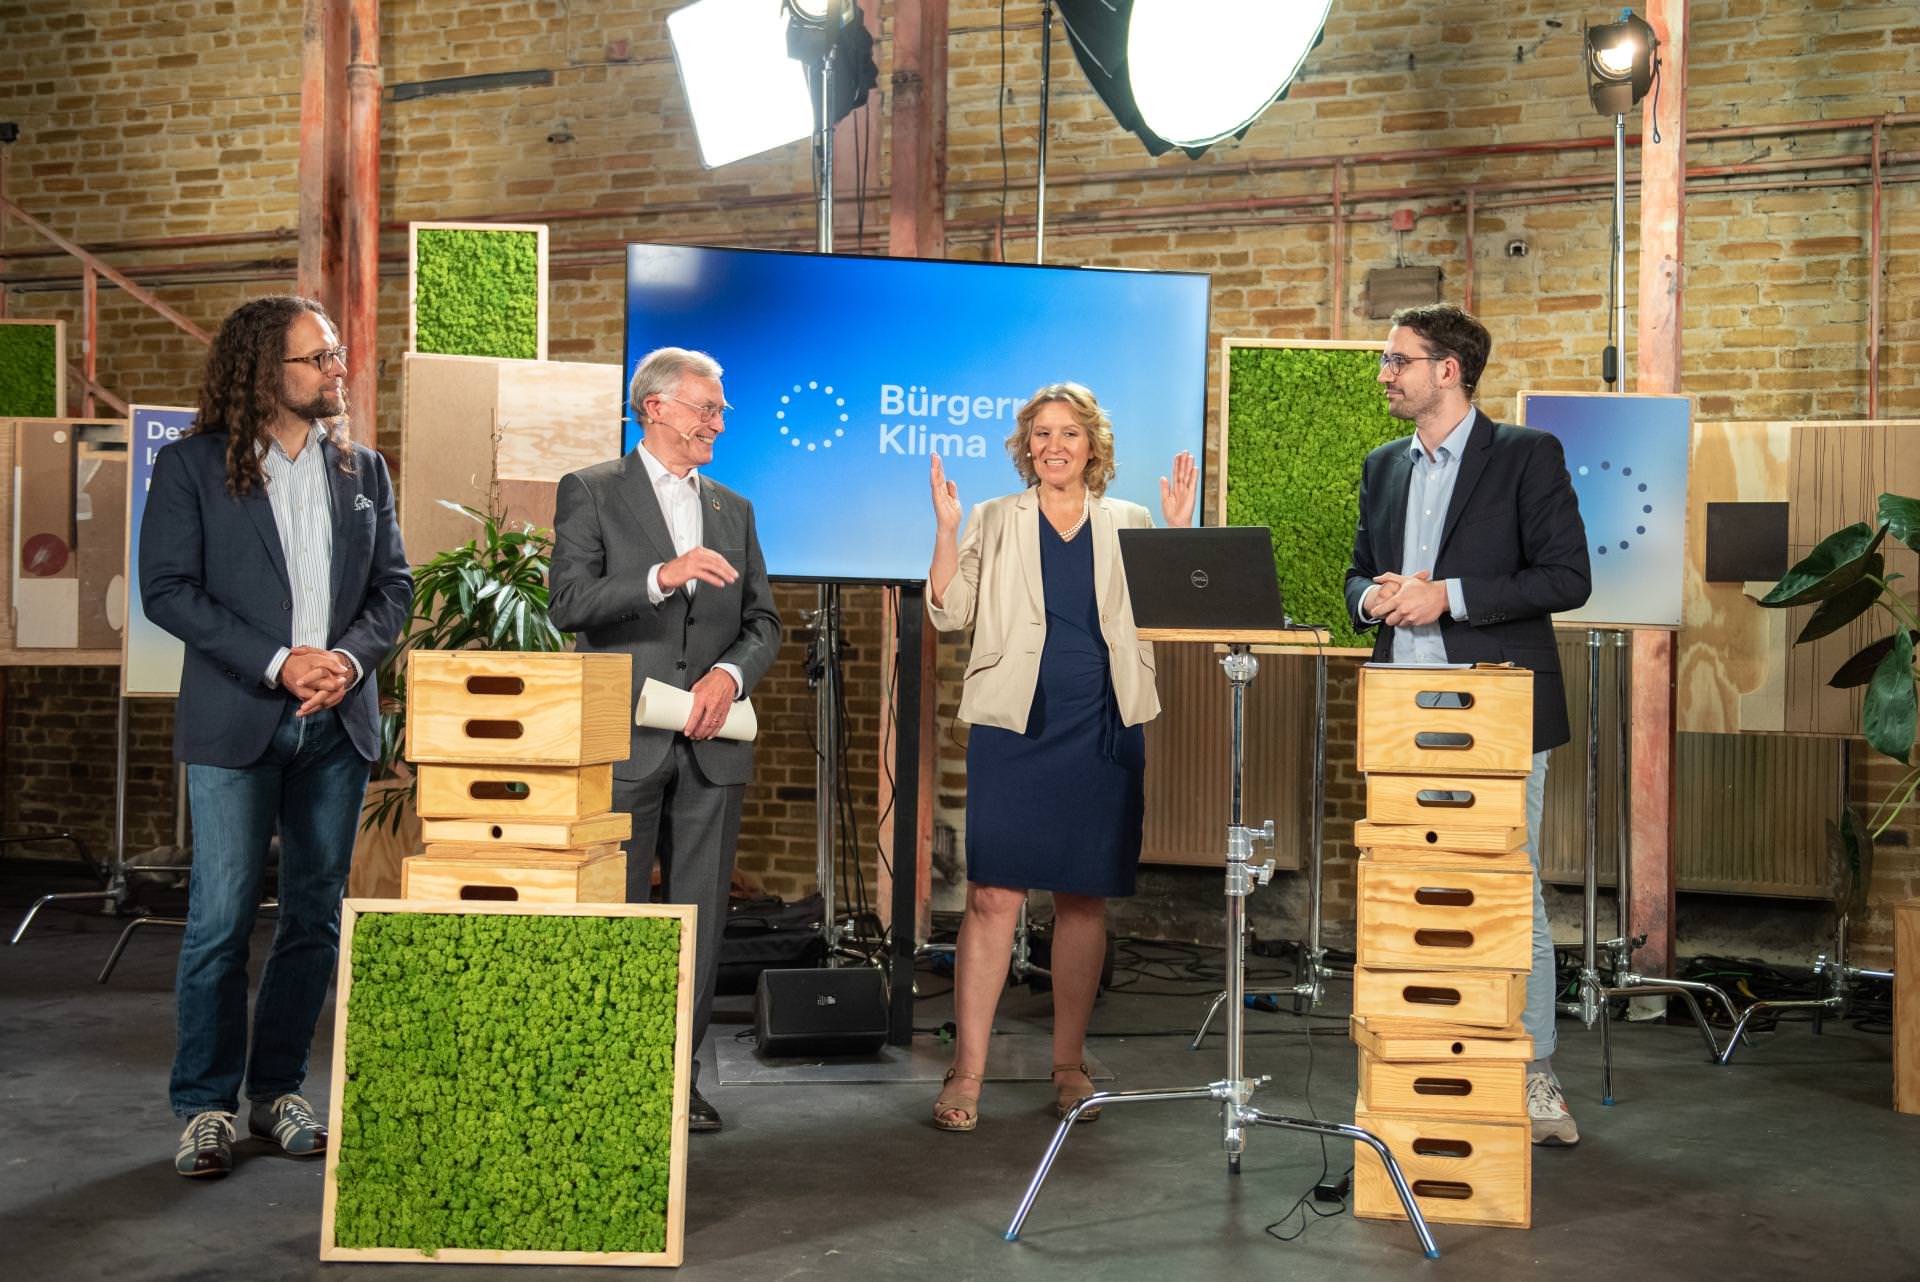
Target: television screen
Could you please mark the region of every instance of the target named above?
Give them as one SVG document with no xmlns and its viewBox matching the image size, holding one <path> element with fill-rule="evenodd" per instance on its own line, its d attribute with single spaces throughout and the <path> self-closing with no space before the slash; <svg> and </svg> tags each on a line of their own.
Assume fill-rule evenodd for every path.
<svg viewBox="0 0 1920 1282">
<path fill-rule="evenodd" d="M 1146 505 L 1160 522 L 1158 481 L 1181 449 L 1203 458 L 1209 279 L 1191 274 L 854 257 L 659 245 L 628 246 L 625 373 L 653 348 L 671 344 L 706 351 L 722 365 L 729 413 L 709 473 L 753 502 L 770 575 L 791 580 L 871 582 L 924 581 L 935 532 L 928 487 L 929 454 L 939 453 L 965 507 L 1023 488 L 1004 445 L 1019 407 L 1043 384 L 1071 379 L 1092 389 L 1113 421 L 1118 471 L 1108 493 Z M 621 443 L 633 449 L 641 431 L 629 408 Z"/>
</svg>

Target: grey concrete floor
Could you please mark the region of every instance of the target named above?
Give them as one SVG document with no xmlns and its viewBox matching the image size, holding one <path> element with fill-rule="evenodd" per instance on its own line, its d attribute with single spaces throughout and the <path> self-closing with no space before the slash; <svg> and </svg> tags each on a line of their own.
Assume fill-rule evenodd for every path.
<svg viewBox="0 0 1920 1282">
<path fill-rule="evenodd" d="M 1283 1130 L 1253 1132 L 1239 1177 L 1226 1175 L 1215 1108 L 1194 1102 L 1119 1106 L 1073 1135 L 1018 1244 L 1000 1236 L 1052 1130 L 1044 1084 L 989 1083 L 978 1132 L 951 1136 L 930 1129 L 928 1086 L 717 1085 L 707 1092 L 728 1120 L 723 1134 L 691 1137 L 684 1278 L 1144 1279 L 1241 1277 L 1446 1279 L 1920 1279 L 1920 1120 L 1890 1111 L 1890 1039 L 1830 1023 L 1822 1037 L 1790 1024 L 1723 1070 L 1709 1065 L 1691 1027 L 1620 1025 L 1613 1108 L 1600 1107 L 1597 1038 L 1564 1020 L 1557 1064 L 1585 1138 L 1576 1150 L 1536 1150 L 1531 1232 L 1435 1225 L 1443 1259 L 1424 1261 L 1407 1227 L 1337 1216 L 1313 1221 L 1295 1242 L 1263 1233 L 1321 1173 L 1320 1143 Z M 110 985 L 94 984 L 117 922 L 51 911 L 19 947 L 0 949 L 0 1276 L 25 1279 L 434 1278 L 445 1266 L 318 1263 L 322 1168 L 243 1143 L 235 1175 L 212 1184 L 179 1180 L 169 1168 L 177 1128 L 165 1104 L 177 931 L 141 931 Z M 1191 1054 L 1184 1035 L 1204 1008 L 1202 985 L 1159 978 L 1103 998 L 1094 1018 L 1098 1053 L 1127 1089 L 1201 1084 L 1223 1073 L 1221 1041 Z M 1341 1021 L 1250 1013 L 1249 1069 L 1272 1077 L 1255 1102 L 1273 1113 L 1351 1119 L 1355 1060 Z M 1043 1028 L 1049 999 L 1010 988 L 1000 1010 L 1005 1030 Z M 919 1023 L 933 1027 L 947 1018 L 943 981 L 928 978 Z M 324 1101 L 331 1027 L 321 1026 L 309 1094 Z M 527 1279 L 559 1269 L 464 1266 L 455 1276 Z M 24 902 L 16 889 L 0 889 L 0 923 L 10 929 Z M 1335 1175 L 1351 1164 L 1346 1144 L 1327 1147 Z M 1341 1014 L 1347 992 L 1336 987 L 1327 1012 Z"/>
</svg>

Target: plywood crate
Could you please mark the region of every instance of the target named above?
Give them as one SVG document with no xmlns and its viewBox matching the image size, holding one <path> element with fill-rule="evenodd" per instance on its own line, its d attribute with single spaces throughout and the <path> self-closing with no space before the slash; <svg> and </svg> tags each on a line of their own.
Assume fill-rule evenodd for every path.
<svg viewBox="0 0 1920 1282">
<path fill-rule="evenodd" d="M 1358 1108 L 1369 1113 L 1392 1113 L 1517 1122 L 1525 1120 L 1525 1061 L 1460 1058 L 1430 1062 L 1379 1059 L 1359 1047 Z"/>
<path fill-rule="evenodd" d="M 1510 827 L 1466 827 L 1426 826 L 1411 824 L 1384 824 L 1363 820 L 1355 823 L 1354 843 L 1361 848 L 1392 847 L 1411 847 L 1435 851 L 1482 855 L 1504 855 L 1523 850 L 1527 841 L 1527 830 L 1524 826 Z"/>
<path fill-rule="evenodd" d="M 623 841 L 631 836 L 632 816 L 628 811 L 604 813 L 583 819 L 546 822 L 516 819 L 423 819 L 421 824 L 422 840 L 429 844 L 566 849 Z"/>
<path fill-rule="evenodd" d="M 1357 963 L 1363 967 L 1423 970 L 1470 968 L 1527 972 L 1531 968 L 1534 883 L 1530 872 L 1397 865 L 1364 859 L 1358 866 Z"/>
<path fill-rule="evenodd" d="M 1430 1116 L 1409 1116 L 1357 1110 L 1354 1123 L 1383 1141 L 1400 1165 L 1423 1215 L 1431 1222 L 1526 1228 L 1531 1224 L 1531 1134 L 1524 1121 L 1509 1124 Z M 1354 1143 L 1354 1215 L 1365 1218 L 1392 1219 L 1407 1218 L 1381 1160 L 1368 1145 Z"/>
<path fill-rule="evenodd" d="M 1409 1021 L 1375 1021 L 1356 1014 L 1350 1018 L 1350 1034 L 1354 1043 L 1378 1060 L 1392 1062 L 1445 1062 L 1459 1059 L 1526 1062 L 1533 1058 L 1533 1040 L 1520 1027 L 1489 1029 L 1435 1022 L 1426 1024 Z"/>
<path fill-rule="evenodd" d="M 326 1158 L 320 1257 L 323 1261 L 634 1266 L 679 1266 L 683 1261 L 696 909 L 689 905 L 555 905 L 414 903 L 396 900 L 347 899 L 342 912 L 329 1115 L 334 1130 Z M 461 1242 L 454 1198 L 485 1215 L 499 1191 L 400 1178 L 363 1194 L 372 1137 L 366 1123 L 417 1130 L 416 1159 L 421 1167 L 443 1166 L 456 1181 L 506 1166 L 530 1179 L 565 1156 L 569 1191 L 592 1179 L 628 1198 L 643 1193 L 642 1176 L 665 1177 L 664 1206 L 645 1203 L 609 1214 L 609 1231 L 625 1231 L 644 1220 L 662 1229 L 659 1250 L 496 1249 Z M 640 970 L 638 983 L 597 983 L 598 965 L 581 972 L 541 972 L 546 1017 L 465 1029 L 454 1023 L 485 1004 L 460 998 L 485 995 L 489 958 L 532 955 L 546 960 L 553 930 L 598 918 L 602 935 L 615 918 L 671 919 L 678 937 L 672 966 Z M 479 1114 L 497 1102 L 480 1097 L 495 1088 L 471 1068 L 471 1056 L 432 1056 L 435 1036 L 526 1042 L 504 1052 L 534 1066 L 548 1062 L 536 1043 L 588 1016 L 613 1023 L 633 1022 L 638 1034 L 576 1040 L 568 1063 L 532 1082 L 552 1122 L 539 1128 L 520 1110 L 500 1108 L 501 1115 L 530 1125 L 479 1154 L 458 1151 L 463 1128 L 396 1116 L 393 1110 L 362 1115 L 384 1082 L 398 1083 L 400 1098 L 425 1086 L 433 1108 Z M 500 944 L 490 951 L 477 944 L 472 964 L 449 967 L 407 963 L 371 969 L 356 966 L 356 938 L 403 915 L 499 919 Z M 372 1016 L 355 1005 L 357 992 L 389 997 L 432 993 L 431 1019 L 449 1023 L 443 1033 L 420 1021 L 424 1035 L 419 1062 L 389 1064 L 369 1055 L 364 1038 L 397 1035 L 368 1025 Z M 380 1215 L 399 1201 L 449 1230 L 431 1249 L 395 1243 L 344 1245 L 341 1238 L 360 1236 L 355 1208 L 373 1206 Z M 561 1138 L 558 1152 L 541 1151 L 572 1128 L 587 1134 L 607 1125 L 604 1102 L 580 1089 L 589 1079 L 668 1150 L 641 1158 Z M 614 939 L 608 958 L 627 961 L 632 944 Z M 644 1017 L 670 1015 L 669 1026 Z"/>
<path fill-rule="evenodd" d="M 429 845 L 425 854 L 409 856 L 401 864 L 401 899 L 412 901 L 486 901 L 543 904 L 617 903 L 626 901 L 626 859 L 618 844 L 605 844 L 572 851 L 538 850 L 477 850 L 470 847 Z"/>
<path fill-rule="evenodd" d="M 1434 868 L 1467 868 L 1533 875 L 1533 866 L 1527 851 L 1523 848 L 1494 853 L 1465 851 L 1414 845 L 1376 845 L 1360 849 L 1361 863 L 1390 864 Z"/>
<path fill-rule="evenodd" d="M 1354 970 L 1354 1013 L 1378 1029 L 1403 1023 L 1430 1028 L 1438 1022 L 1474 1030 L 1511 1028 L 1517 1025 L 1525 1005 L 1526 975 L 1499 971 L 1433 971 L 1376 969 L 1361 963 Z"/>
<path fill-rule="evenodd" d="M 1526 827 L 1526 779 L 1515 776 L 1485 777 L 1376 772 L 1366 777 L 1366 819 L 1373 824 L 1430 826 L 1449 829 Z"/>
<path fill-rule="evenodd" d="M 414 650 L 407 658 L 407 757 L 412 763 L 577 766 L 626 760 L 631 751 L 632 657 L 624 654 Z"/>
<path fill-rule="evenodd" d="M 611 808 L 611 764 L 574 767 L 545 767 L 508 764 L 492 765 L 421 765 L 417 771 L 417 814 L 427 819 L 462 819 L 570 821 L 602 815 Z"/>
<path fill-rule="evenodd" d="M 1367 664 L 1360 668 L 1358 743 L 1359 768 L 1364 772 L 1423 773 L 1437 775 L 1528 775 L 1532 765 L 1532 672 L 1513 666 L 1482 666 L 1469 669 L 1405 668 Z"/>
</svg>

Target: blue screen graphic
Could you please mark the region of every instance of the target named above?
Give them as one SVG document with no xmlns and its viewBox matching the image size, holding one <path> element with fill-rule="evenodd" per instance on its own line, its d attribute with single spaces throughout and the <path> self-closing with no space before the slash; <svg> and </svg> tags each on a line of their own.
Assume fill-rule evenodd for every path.
<svg viewBox="0 0 1920 1282">
<path fill-rule="evenodd" d="M 1624 627 L 1679 627 L 1682 622 L 1691 402 L 1684 396 L 1527 393 L 1522 394 L 1521 418 L 1525 425 L 1550 432 L 1560 439 L 1588 538 L 1593 593 L 1584 608 L 1555 616 L 1556 623 Z"/>
<path fill-rule="evenodd" d="M 966 507 L 1023 487 L 1003 444 L 1019 406 L 1043 384 L 1071 379 L 1092 389 L 1113 421 L 1118 471 L 1108 493 L 1145 505 L 1160 522 L 1158 481 L 1181 449 L 1203 458 L 1209 279 L 1203 275 L 829 256 L 673 246 L 629 245 L 625 366 L 628 380 L 646 352 L 666 344 L 703 350 L 722 364 L 730 413 L 708 472 L 753 502 L 770 574 L 787 579 L 898 582 L 925 579 L 935 534 L 928 487 L 929 454 L 938 452 Z M 629 410 L 621 441 L 631 450 L 640 436 Z"/>
</svg>

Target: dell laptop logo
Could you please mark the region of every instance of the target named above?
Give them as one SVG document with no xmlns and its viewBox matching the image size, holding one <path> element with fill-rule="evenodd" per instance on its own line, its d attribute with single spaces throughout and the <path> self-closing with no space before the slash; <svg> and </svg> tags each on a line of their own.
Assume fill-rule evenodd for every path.
<svg viewBox="0 0 1920 1282">
<path fill-rule="evenodd" d="M 1204 570 L 1196 569 L 1190 573 L 1190 582 L 1195 589 L 1205 589 L 1209 583 L 1208 575 Z"/>
<path fill-rule="evenodd" d="M 824 1007 L 837 1005 L 837 999 L 833 994 L 822 994 L 816 996 L 816 1005 Z"/>
</svg>

